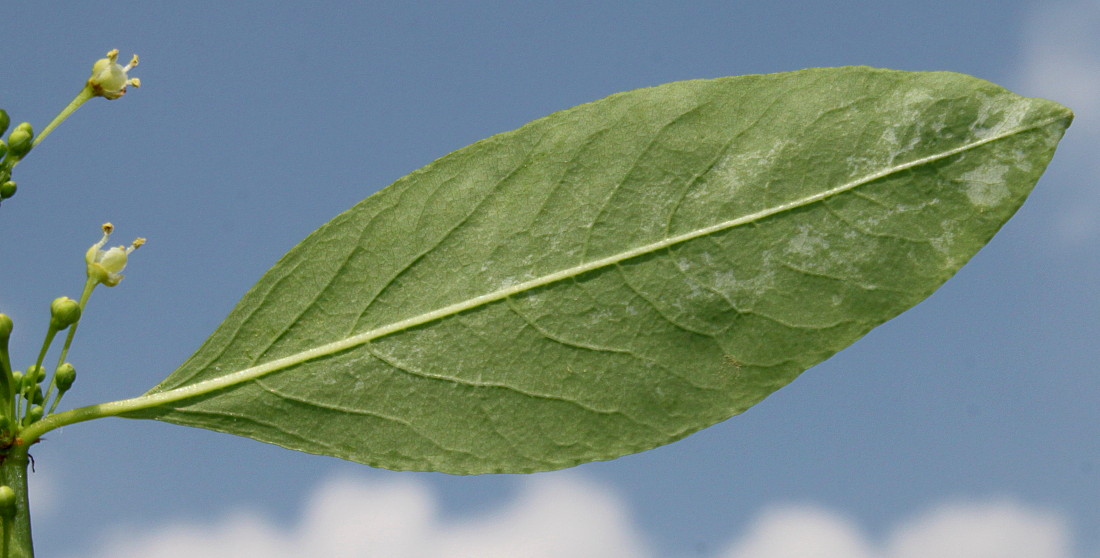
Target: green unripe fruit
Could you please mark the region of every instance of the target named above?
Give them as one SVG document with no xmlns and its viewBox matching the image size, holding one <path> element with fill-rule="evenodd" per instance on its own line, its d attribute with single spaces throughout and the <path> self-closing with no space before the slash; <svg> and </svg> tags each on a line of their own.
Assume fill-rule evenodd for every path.
<svg viewBox="0 0 1100 558">
<path fill-rule="evenodd" d="M 31 149 L 33 142 L 33 129 L 29 123 L 24 122 L 17 126 L 11 133 L 8 138 L 8 146 L 10 155 L 15 158 L 21 158 L 27 154 Z"/>
<path fill-rule="evenodd" d="M 0 517 L 7 519 L 11 519 L 15 517 L 17 513 L 17 498 L 13 489 L 10 486 L 4 485 L 0 487 Z"/>
<path fill-rule="evenodd" d="M 7 199 L 12 197 L 16 193 L 17 187 L 15 182 L 10 180 L 0 184 L 0 199 Z"/>
<path fill-rule="evenodd" d="M 13 322 L 11 318 L 5 314 L 0 313 L 0 342 L 6 342 L 10 336 L 13 329 Z"/>
<path fill-rule="evenodd" d="M 55 373 L 54 380 L 55 384 L 60 392 L 65 392 L 69 390 L 75 381 L 76 374 L 75 369 L 71 363 L 67 362 L 58 367 Z"/>
<path fill-rule="evenodd" d="M 10 118 L 6 111 L 0 108 L 0 135 L 2 135 L 7 129 L 10 124 Z"/>
<path fill-rule="evenodd" d="M 78 302 L 67 297 L 60 297 L 51 302 L 50 308 L 51 312 L 51 317 L 50 326 L 57 330 L 62 330 L 77 322 L 80 319 L 81 309 Z"/>
</svg>

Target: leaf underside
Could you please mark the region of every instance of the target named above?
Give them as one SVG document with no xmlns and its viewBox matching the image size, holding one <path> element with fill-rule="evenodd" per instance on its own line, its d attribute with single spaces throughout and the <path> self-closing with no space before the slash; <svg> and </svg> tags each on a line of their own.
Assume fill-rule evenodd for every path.
<svg viewBox="0 0 1100 558">
<path fill-rule="evenodd" d="M 195 354 L 145 397 L 148 407 L 122 415 L 196 426 L 391 469 L 439 471 L 462 474 L 551 470 L 620 456 L 666 444 L 743 411 L 877 326 L 927 297 L 978 251 L 1020 206 L 1043 171 L 1073 114 L 1056 102 L 1022 97 L 974 77 L 944 72 L 917 73 L 849 67 L 673 83 L 619 94 L 557 113 L 451 153 L 371 196 L 314 232 L 269 270 Z"/>
</svg>

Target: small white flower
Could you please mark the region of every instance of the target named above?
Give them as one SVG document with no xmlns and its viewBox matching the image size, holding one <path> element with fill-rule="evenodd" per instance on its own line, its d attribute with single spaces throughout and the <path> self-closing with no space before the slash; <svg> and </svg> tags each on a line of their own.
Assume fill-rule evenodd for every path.
<svg viewBox="0 0 1100 558">
<path fill-rule="evenodd" d="M 140 87 L 140 80 L 136 78 L 128 78 L 128 72 L 138 64 L 138 56 L 134 54 L 129 64 L 123 66 L 117 63 L 118 50 L 114 49 L 107 53 L 106 58 L 100 59 L 94 63 L 91 76 L 86 85 L 91 88 L 96 96 L 101 96 L 108 99 L 117 99 L 125 94 L 128 86 Z"/>
<path fill-rule="evenodd" d="M 145 238 L 136 238 L 129 247 L 120 246 L 103 249 L 106 244 L 113 229 L 113 224 L 107 223 L 103 225 L 103 237 L 96 243 L 92 245 L 86 253 L 87 274 L 89 278 L 109 287 L 117 285 L 123 278 L 121 272 L 127 264 L 128 255 L 145 243 Z"/>
</svg>

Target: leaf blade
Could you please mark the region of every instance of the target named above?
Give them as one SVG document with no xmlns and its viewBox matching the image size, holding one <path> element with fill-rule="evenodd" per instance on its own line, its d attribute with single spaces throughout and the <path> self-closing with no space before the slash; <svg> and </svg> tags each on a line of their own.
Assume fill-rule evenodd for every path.
<svg viewBox="0 0 1100 558">
<path fill-rule="evenodd" d="M 124 416 L 159 419 L 246 435 L 282 445 L 388 467 L 466 473 L 546 470 L 621 455 L 666 443 L 743 410 L 877 325 L 922 299 L 957 270 L 1020 205 L 1049 158 L 1071 115 L 1055 103 L 1020 98 L 986 82 L 954 74 L 915 74 L 859 68 L 841 68 L 674 84 L 626 93 L 570 109 L 465 148 L 417 171 L 331 221 L 277 263 L 194 356 L 147 395 L 148 406 Z M 874 270 L 882 261 L 920 277 L 916 283 Z M 935 197 L 920 190 L 932 174 Z M 967 204 L 929 201 L 951 196 Z"/>
</svg>

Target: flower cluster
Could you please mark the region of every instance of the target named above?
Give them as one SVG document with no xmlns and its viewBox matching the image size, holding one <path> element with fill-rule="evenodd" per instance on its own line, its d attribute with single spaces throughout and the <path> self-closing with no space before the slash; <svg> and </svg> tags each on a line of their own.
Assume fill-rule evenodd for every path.
<svg viewBox="0 0 1100 558">
<path fill-rule="evenodd" d="M 117 62 L 119 50 L 114 49 L 93 64 L 92 72 L 84 87 L 70 103 L 37 135 L 29 123 L 24 122 L 16 126 L 8 136 L 7 141 L 0 139 L 0 202 L 15 195 L 18 186 L 11 179 L 12 169 L 40 142 L 71 114 L 90 98 L 101 97 L 111 100 L 120 98 L 125 94 L 129 86 L 140 87 L 140 79 L 129 77 L 129 71 L 138 65 L 138 55 L 133 55 L 129 63 L 124 66 Z M 10 118 L 4 110 L 0 108 L 0 137 L 9 128 Z"/>
</svg>

